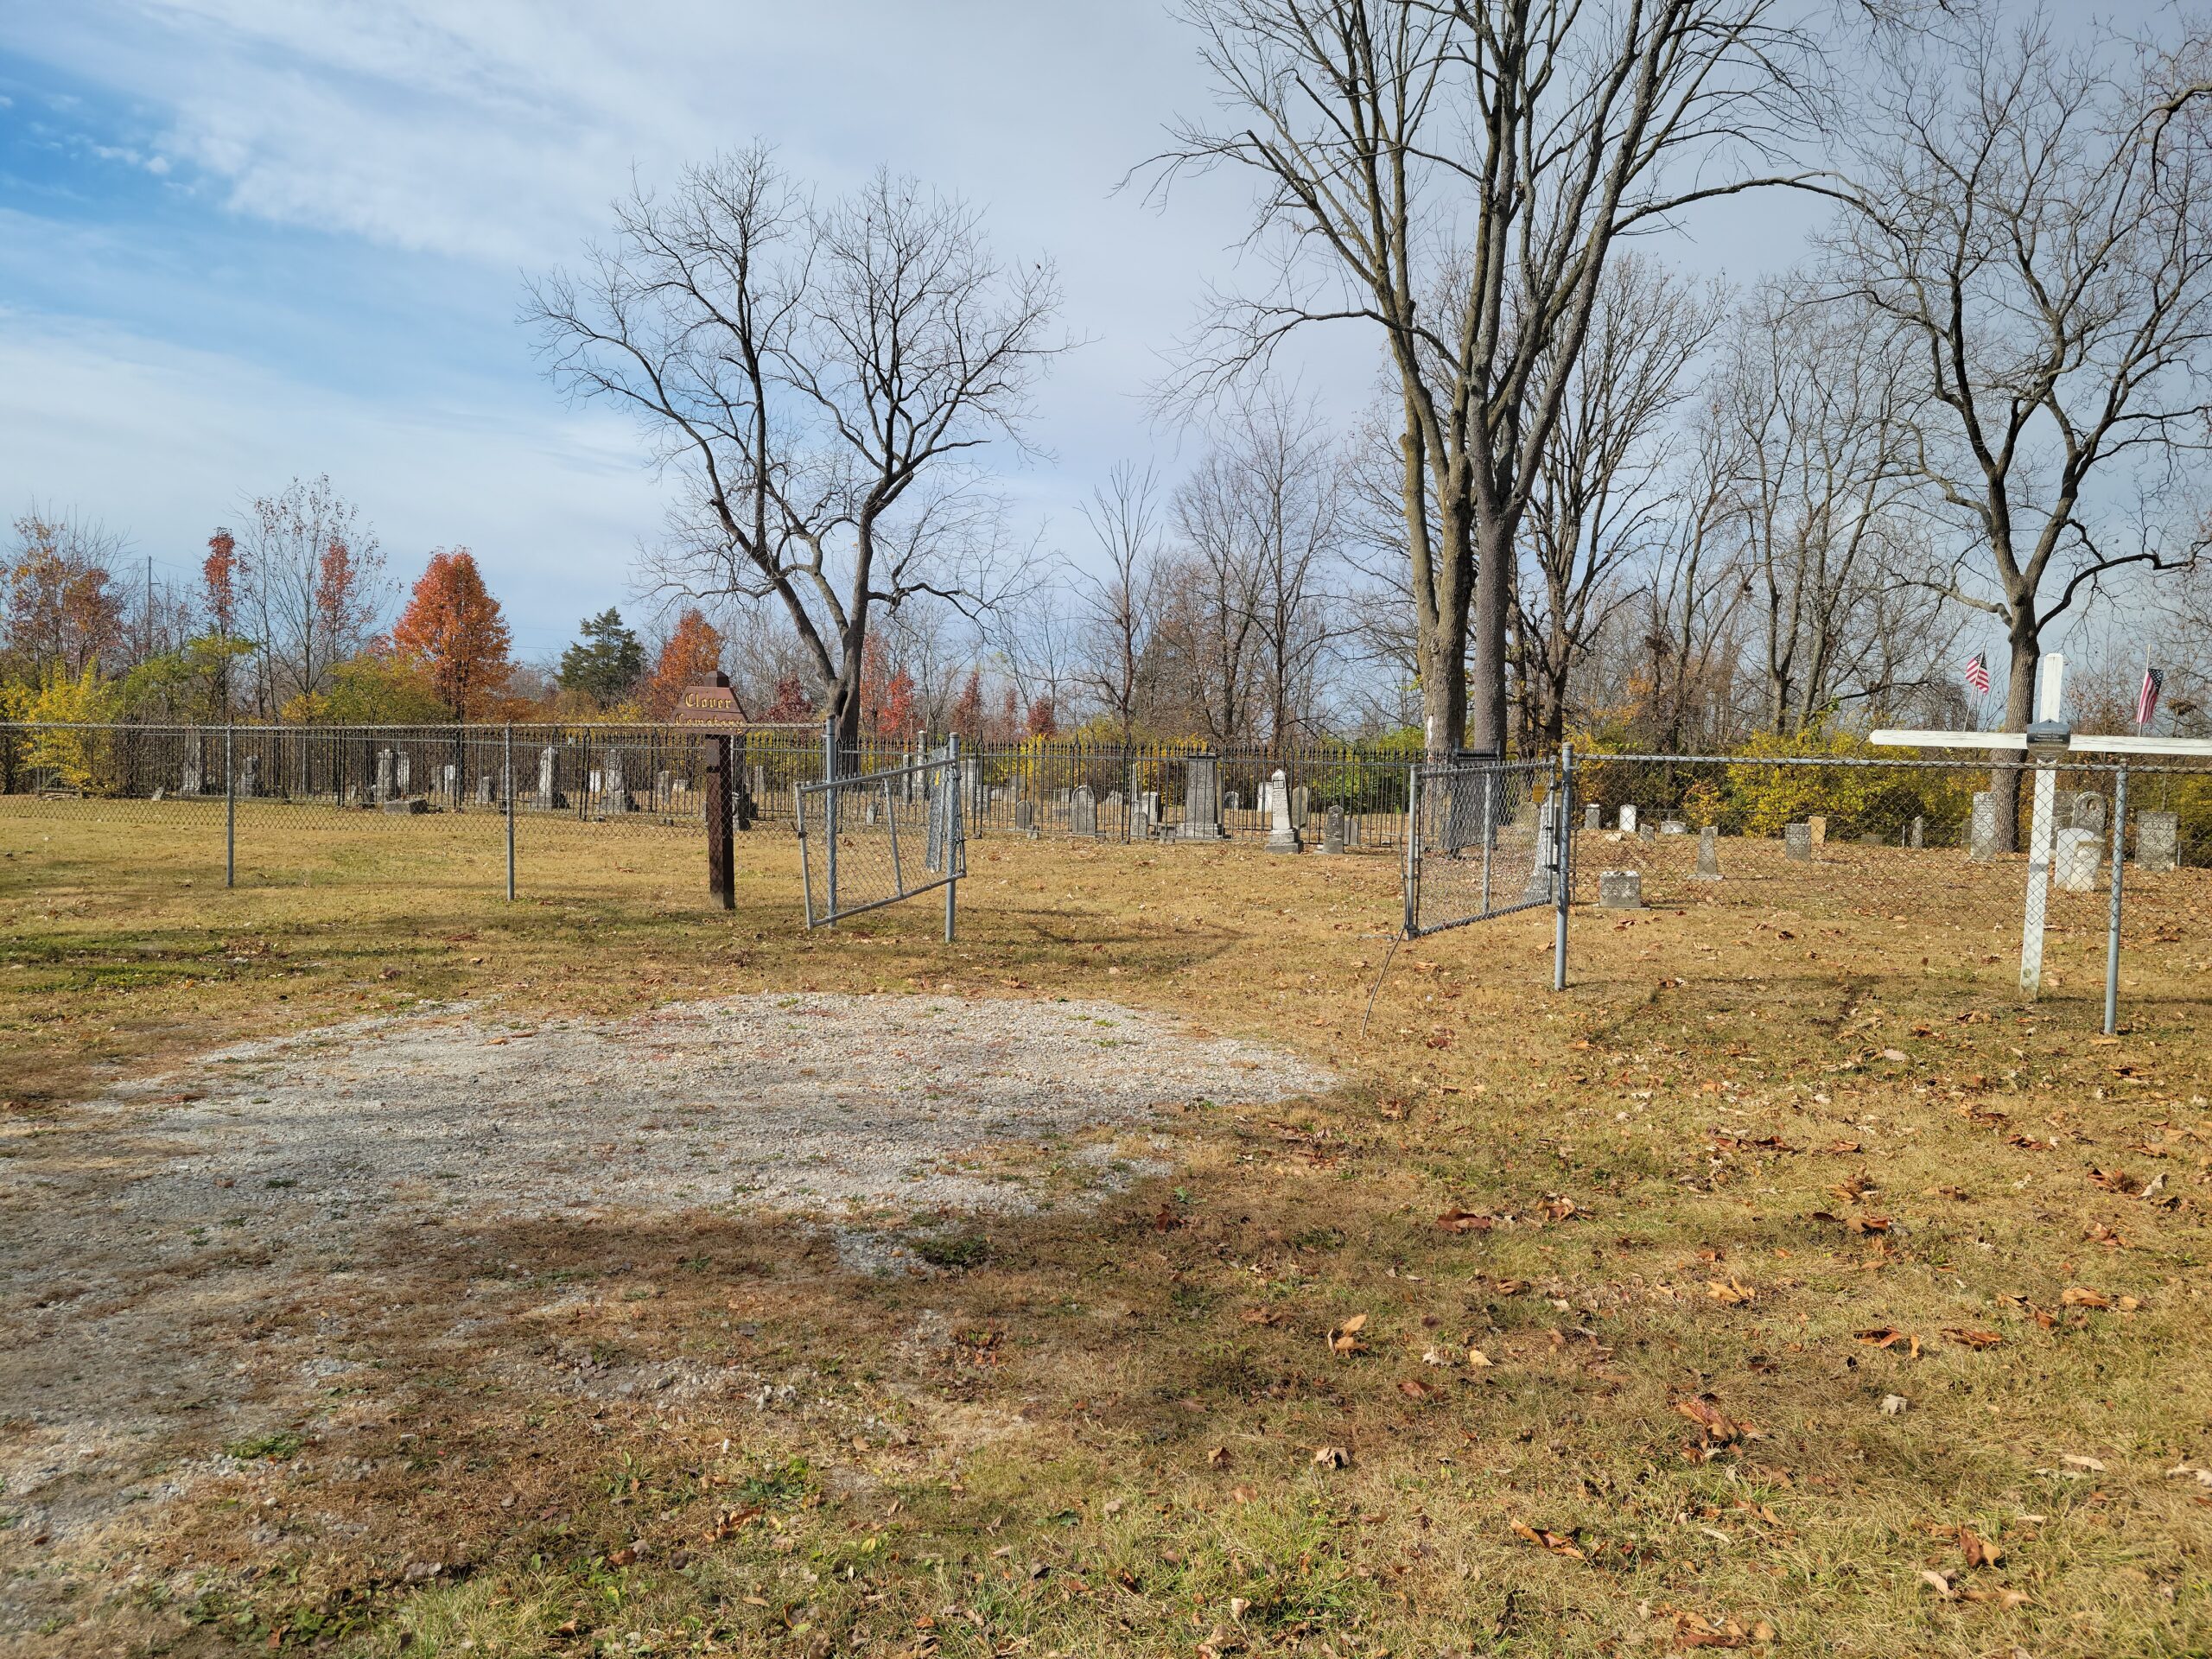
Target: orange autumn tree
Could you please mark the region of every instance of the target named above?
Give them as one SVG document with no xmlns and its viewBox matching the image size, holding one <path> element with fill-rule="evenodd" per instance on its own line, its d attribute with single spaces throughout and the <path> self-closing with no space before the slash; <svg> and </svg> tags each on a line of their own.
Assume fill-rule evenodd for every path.
<svg viewBox="0 0 2212 1659">
<path fill-rule="evenodd" d="M 683 611 L 663 649 L 645 688 L 644 704 L 648 717 L 658 721 L 671 718 L 684 687 L 709 679 L 718 671 L 724 639 L 695 607 Z"/>
<path fill-rule="evenodd" d="M 498 601 L 488 594 L 472 554 L 465 548 L 434 551 L 390 638 L 396 654 L 422 669 L 438 699 L 463 722 L 505 689 L 512 674 L 511 635 Z"/>
</svg>

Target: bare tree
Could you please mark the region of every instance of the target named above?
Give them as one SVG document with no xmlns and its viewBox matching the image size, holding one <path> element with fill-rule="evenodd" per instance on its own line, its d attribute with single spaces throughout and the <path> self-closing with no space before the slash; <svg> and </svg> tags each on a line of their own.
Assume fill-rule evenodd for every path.
<svg viewBox="0 0 2212 1659">
<path fill-rule="evenodd" d="M 308 481 L 295 478 L 281 493 L 255 499 L 247 507 L 235 548 L 239 623 L 255 643 L 255 711 L 264 719 L 279 716 L 289 706 L 306 712 L 327 689 L 334 669 L 366 645 L 390 594 L 377 537 L 355 505 L 338 494 L 327 474 Z"/>
<path fill-rule="evenodd" d="M 1472 742 L 1496 749 L 1506 739 L 1505 642 L 1516 538 L 1587 334 L 1605 265 L 1618 237 L 1662 224 L 1698 201 L 1772 181 L 1762 170 L 1804 123 L 1806 39 L 1782 22 L 1778 0 L 1664 0 L 1618 5 L 1540 0 L 1185 0 L 1228 116 L 1217 125 L 1179 125 L 1161 175 L 1235 164 L 1263 181 L 1254 237 L 1274 247 L 1280 279 L 1265 296 L 1220 302 L 1181 393 L 1202 392 L 1268 357 L 1294 331 L 1320 321 L 1361 320 L 1380 329 L 1402 409 L 1402 507 L 1407 524 L 1427 749 L 1456 749 L 1468 729 L 1467 643 L 1473 645 Z"/>
<path fill-rule="evenodd" d="M 1529 570 L 1514 589 L 1514 637 L 1523 750 L 1555 749 L 1565 737 L 1569 676 L 1617 605 L 1628 596 L 1624 579 L 1641 556 L 1661 543 L 1675 507 L 1670 471 L 1681 435 L 1672 418 L 1693 385 L 1688 367 L 1719 321 L 1725 300 L 1718 288 L 1692 284 L 1650 261 L 1630 254 L 1613 261 L 1600 281 L 1586 348 L 1567 376 L 1558 421 L 1541 457 L 1523 529 Z"/>
<path fill-rule="evenodd" d="M 1083 577 L 1084 645 L 1082 682 L 1128 741 L 1135 722 L 1143 670 L 1158 625 L 1158 585 L 1164 550 L 1160 486 L 1152 467 L 1118 461 L 1082 512 L 1106 562 L 1103 573 Z"/>
<path fill-rule="evenodd" d="M 526 310 L 553 378 L 574 396 L 610 397 L 632 409 L 686 486 L 675 534 L 645 573 L 653 587 L 692 596 L 770 599 L 782 607 L 849 743 L 860 731 L 861 664 L 872 614 L 926 594 L 971 611 L 995 599 L 996 502 L 981 489 L 976 459 L 987 444 L 1020 442 L 1031 390 L 1062 344 L 1049 333 L 1059 294 L 1048 265 L 1007 266 L 991 255 L 974 208 L 881 171 L 845 200 L 820 207 L 786 179 L 764 146 L 687 169 L 667 200 L 642 188 L 616 205 L 616 235 L 580 275 L 559 272 L 533 285 Z"/>
<path fill-rule="evenodd" d="M 2115 493 L 2159 498 L 2178 488 L 2181 454 L 2202 448 L 2212 409 L 2212 224 L 2205 204 L 2212 185 L 2212 113 L 2202 102 L 2173 102 L 2164 61 L 2142 54 L 2117 66 L 2101 46 L 2060 50 L 2040 17 L 2016 29 L 1974 16 L 1893 54 L 1888 84 L 1861 122 L 1850 210 L 1829 241 L 1829 283 L 1891 321 L 1914 348 L 1924 401 L 1912 463 L 1959 536 L 1959 556 L 1935 584 L 1952 601 L 1999 620 L 2011 647 L 2005 716 L 2014 730 L 2028 722 L 2046 632 L 2121 566 L 2164 567 L 2194 555 L 2128 532 L 2128 517 L 2107 508 Z M 1999 769 L 1999 835 L 2016 840 L 2017 767 Z"/>
</svg>

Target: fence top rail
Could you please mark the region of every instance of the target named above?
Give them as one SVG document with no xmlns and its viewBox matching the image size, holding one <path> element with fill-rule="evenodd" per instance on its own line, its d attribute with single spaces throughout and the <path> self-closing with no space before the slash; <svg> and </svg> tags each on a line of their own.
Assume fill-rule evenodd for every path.
<svg viewBox="0 0 2212 1659">
<path fill-rule="evenodd" d="M 2007 749 L 1979 760 L 1937 760 L 1911 752 L 1892 758 L 1854 756 L 1778 756 L 1758 754 L 1692 754 L 1643 753 L 1576 752 L 1578 772 L 1622 762 L 1656 765 L 1939 770 L 1984 772 L 1995 769 L 2025 770 L 2044 769 L 2096 773 L 2205 775 L 2212 766 L 2161 765 L 2090 760 L 2073 754 L 2040 755 Z"/>
<path fill-rule="evenodd" d="M 838 790 L 892 782 L 925 772 L 945 770 L 957 764 L 951 756 L 941 755 L 906 765 L 866 772 L 843 775 L 832 779 L 800 781 L 794 785 L 802 794 L 819 794 Z"/>
</svg>

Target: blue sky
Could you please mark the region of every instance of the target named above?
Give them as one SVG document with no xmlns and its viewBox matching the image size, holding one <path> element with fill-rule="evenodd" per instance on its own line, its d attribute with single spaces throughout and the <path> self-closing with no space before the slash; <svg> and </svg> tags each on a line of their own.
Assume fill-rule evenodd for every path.
<svg viewBox="0 0 2212 1659">
<path fill-rule="evenodd" d="M 683 161 L 760 137 L 777 143 L 792 171 L 834 191 L 884 162 L 977 200 L 1004 254 L 1051 254 L 1065 278 L 1068 327 L 1090 342 L 1062 362 L 1041 399 L 1033 435 L 1050 454 L 1008 477 L 1019 514 L 1078 556 L 1084 533 L 1071 509 L 1122 456 L 1173 458 L 1174 437 L 1147 426 L 1141 397 L 1210 281 L 1234 280 L 1243 183 L 1201 180 L 1156 212 L 1115 184 L 1160 143 L 1163 122 L 1208 103 L 1187 36 L 1152 0 L 1080 6 L 1027 0 L 824 0 L 803 6 L 747 0 L 76 0 L 0 8 L 0 510 L 39 504 L 101 519 L 182 581 L 211 528 L 295 474 L 326 473 L 375 523 L 394 575 L 410 579 L 431 547 L 464 543 L 477 552 L 531 658 L 558 648 L 583 612 L 626 600 L 630 550 L 659 526 L 663 500 L 633 428 L 610 410 L 563 407 L 538 373 L 515 316 L 524 276 L 572 257 L 632 176 L 668 178 Z M 1772 198 L 1709 214 L 1679 254 L 1742 281 L 1796 257 L 1807 211 Z M 1306 387 L 1349 416 L 1370 385 L 1370 345 L 1350 334 L 1316 345 L 1301 366 Z"/>
</svg>

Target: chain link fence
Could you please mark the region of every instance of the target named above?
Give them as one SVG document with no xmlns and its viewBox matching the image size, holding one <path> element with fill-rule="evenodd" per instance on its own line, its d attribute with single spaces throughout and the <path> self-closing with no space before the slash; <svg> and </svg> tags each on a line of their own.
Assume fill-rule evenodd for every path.
<svg viewBox="0 0 2212 1659">
<path fill-rule="evenodd" d="M 1465 764 L 1419 769 L 1414 782 L 1418 806 L 1408 831 L 1405 930 L 1414 937 L 1522 910 L 1555 905 L 1560 895 L 1565 843 L 1560 830 L 1565 807 L 1560 769 L 1554 761 Z"/>
</svg>

